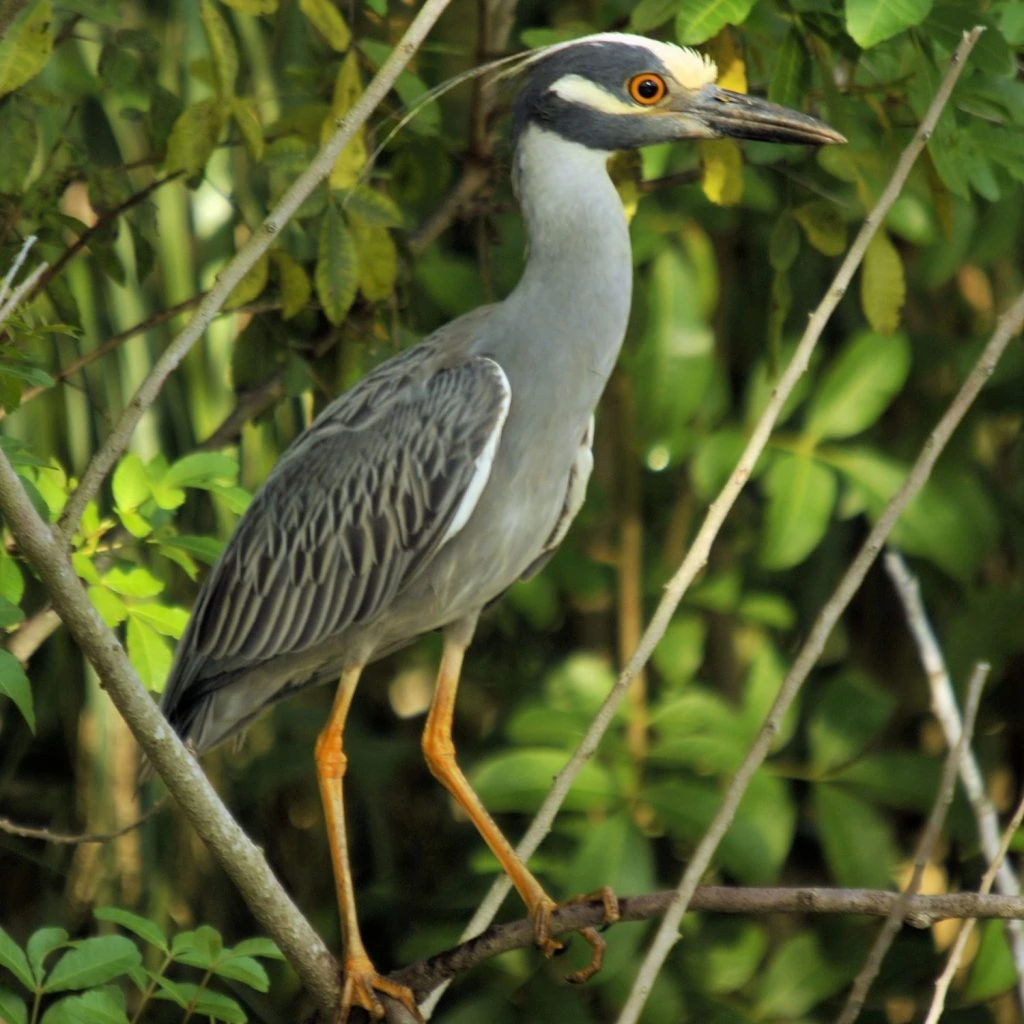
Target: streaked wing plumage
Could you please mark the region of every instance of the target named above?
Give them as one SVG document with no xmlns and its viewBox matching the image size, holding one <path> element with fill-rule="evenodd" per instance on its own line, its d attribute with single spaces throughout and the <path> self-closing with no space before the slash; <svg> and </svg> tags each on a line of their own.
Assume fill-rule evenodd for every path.
<svg viewBox="0 0 1024 1024">
<path fill-rule="evenodd" d="M 348 627 L 373 620 L 445 541 L 454 520 L 468 518 L 467 505 L 476 501 L 508 408 L 509 386 L 503 370 L 492 360 L 477 356 L 445 367 L 431 347 L 420 347 L 392 361 L 331 404 L 287 452 L 253 500 L 203 588 L 180 647 L 162 703 L 166 715 L 186 735 L 196 706 L 224 680 L 279 656 L 309 650 L 339 637 Z"/>
</svg>

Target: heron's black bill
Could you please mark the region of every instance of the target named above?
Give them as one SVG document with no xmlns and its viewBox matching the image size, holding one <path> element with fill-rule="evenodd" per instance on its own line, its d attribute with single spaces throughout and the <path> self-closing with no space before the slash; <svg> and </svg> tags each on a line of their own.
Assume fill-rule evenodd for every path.
<svg viewBox="0 0 1024 1024">
<path fill-rule="evenodd" d="M 847 142 L 845 137 L 817 118 L 763 99 L 722 89 L 715 86 L 707 86 L 695 97 L 690 97 L 689 116 L 699 118 L 715 135 L 732 138 L 783 143 L 818 145 Z"/>
</svg>

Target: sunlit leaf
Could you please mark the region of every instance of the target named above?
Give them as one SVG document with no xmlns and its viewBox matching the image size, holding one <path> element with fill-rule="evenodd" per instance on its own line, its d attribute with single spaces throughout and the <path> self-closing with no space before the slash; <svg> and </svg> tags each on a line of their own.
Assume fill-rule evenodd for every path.
<svg viewBox="0 0 1024 1024">
<path fill-rule="evenodd" d="M 88 586 L 87 592 L 90 600 L 107 626 L 113 628 L 124 621 L 128 613 L 127 606 L 116 594 L 106 587 L 101 585 Z"/>
<path fill-rule="evenodd" d="M 279 0 L 221 0 L 225 5 L 248 15 L 257 16 L 273 13 L 278 9 Z"/>
<path fill-rule="evenodd" d="M 363 224 L 354 218 L 351 229 L 358 253 L 359 288 L 367 302 L 383 301 L 392 294 L 396 282 L 398 267 L 397 251 L 388 229 L 380 226 Z"/>
<path fill-rule="evenodd" d="M 334 132 L 340 119 L 349 112 L 361 96 L 363 89 L 356 52 L 351 50 L 342 62 L 336 79 L 329 117 L 324 121 L 320 143 L 325 143 Z M 365 140 L 365 128 L 360 126 L 338 156 L 327 181 L 332 189 L 349 189 L 357 184 L 368 159 L 368 152 Z"/>
<path fill-rule="evenodd" d="M 846 0 L 846 29 L 861 48 L 866 49 L 924 21 L 931 9 L 933 0 L 901 0 L 897 3 L 887 0 Z"/>
<path fill-rule="evenodd" d="M 680 7 L 683 0 L 640 0 L 632 8 L 630 12 L 630 31 L 639 34 L 644 34 L 663 24 L 675 15 Z"/>
<path fill-rule="evenodd" d="M 269 279 L 269 258 L 266 253 L 262 253 L 232 290 L 225 302 L 224 307 L 228 309 L 233 309 L 251 302 L 260 296 L 265 289 Z"/>
<path fill-rule="evenodd" d="M 107 986 L 64 998 L 52 1004 L 42 1017 L 40 1024 L 129 1024 L 123 993 L 116 986 Z"/>
<path fill-rule="evenodd" d="M 347 51 L 351 42 L 351 32 L 341 13 L 330 0 L 300 0 L 299 5 L 301 11 L 330 46 L 339 53 Z"/>
<path fill-rule="evenodd" d="M 46 66 L 53 49 L 53 14 L 50 0 L 36 0 L 27 5 L 7 27 L 0 41 L 0 98 L 12 92 L 32 79 Z"/>
<path fill-rule="evenodd" d="M 93 911 L 95 917 L 99 920 L 117 924 L 133 933 L 152 945 L 164 951 L 168 949 L 167 940 L 159 926 L 149 919 L 127 910 L 115 907 L 100 907 Z"/>
<path fill-rule="evenodd" d="M 742 25 L 753 7 L 754 0 L 686 0 L 679 8 L 676 23 L 677 42 L 687 45 L 701 44 L 716 34 L 727 24 Z"/>
<path fill-rule="evenodd" d="M 737 143 L 730 139 L 699 140 L 699 148 L 703 169 L 701 184 L 703 192 L 710 202 L 720 206 L 735 206 L 743 196 L 743 166 L 742 155 Z"/>
<path fill-rule="evenodd" d="M 233 96 L 239 65 L 237 49 L 230 28 L 212 0 L 200 0 L 200 16 L 203 27 L 213 58 L 213 64 L 219 97 L 223 102 Z"/>
<path fill-rule="evenodd" d="M 845 251 L 847 239 L 847 229 L 841 215 L 835 205 L 822 200 L 813 200 L 791 210 L 792 214 L 804 230 L 810 244 L 825 256 L 839 256 Z"/>
<path fill-rule="evenodd" d="M 180 638 L 187 623 L 189 615 L 184 609 L 170 607 L 154 603 L 135 604 L 131 607 L 130 614 L 148 624 L 162 634 L 175 639 Z"/>
<path fill-rule="evenodd" d="M 162 688 L 171 666 L 172 654 L 169 646 L 160 634 L 151 626 L 134 615 L 129 615 L 127 629 L 127 651 L 130 659 L 143 684 L 149 689 L 158 691 Z"/>
<path fill-rule="evenodd" d="M 15 605 L 20 604 L 24 593 L 25 582 L 21 567 L 7 552 L 6 548 L 0 545 L 0 596 Z"/>
<path fill-rule="evenodd" d="M 141 963 L 141 954 L 135 943 L 123 936 L 109 935 L 89 938 L 82 940 L 64 954 L 47 976 L 44 986 L 46 992 L 58 992 L 98 986 L 124 974 L 131 968 Z"/>
<path fill-rule="evenodd" d="M 537 748 L 516 750 L 491 757 L 478 765 L 471 775 L 474 788 L 491 811 L 534 812 L 550 789 L 554 777 L 565 765 L 568 755 L 563 751 Z M 567 810 L 583 810 L 607 805 L 614 797 L 616 790 L 613 780 L 603 767 L 594 762 L 589 762 L 576 778 L 564 805 Z"/>
<path fill-rule="evenodd" d="M 219 99 L 211 98 L 196 103 L 186 108 L 176 120 L 168 140 L 166 166 L 168 174 L 183 171 L 190 178 L 197 176 L 205 167 L 216 146 L 226 122 L 227 109 Z"/>
<path fill-rule="evenodd" d="M 861 304 L 868 322 L 877 331 L 883 334 L 891 334 L 899 327 L 901 311 L 906 297 L 906 286 L 902 260 L 897 249 L 884 231 L 879 231 L 872 240 L 866 251 L 861 273 Z"/>
<path fill-rule="evenodd" d="M 263 129 L 259 116 L 257 107 L 254 102 L 234 96 L 231 102 L 231 115 L 241 134 L 250 158 L 256 162 L 262 161 L 265 147 L 264 142 Z"/>
<path fill-rule="evenodd" d="M 279 278 L 282 301 L 282 318 L 288 320 L 305 309 L 312 295 L 312 285 L 305 268 L 288 253 L 283 250 L 276 250 L 270 254 Z"/>
</svg>

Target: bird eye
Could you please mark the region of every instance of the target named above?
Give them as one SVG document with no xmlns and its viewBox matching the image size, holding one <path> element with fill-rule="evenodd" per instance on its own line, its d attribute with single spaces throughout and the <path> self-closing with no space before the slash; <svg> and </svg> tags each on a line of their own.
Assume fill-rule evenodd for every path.
<svg viewBox="0 0 1024 1024">
<path fill-rule="evenodd" d="M 654 105 L 663 98 L 667 90 L 665 80 L 659 75 L 647 72 L 635 76 L 630 79 L 627 86 L 630 96 L 637 102 L 646 106 Z"/>
</svg>

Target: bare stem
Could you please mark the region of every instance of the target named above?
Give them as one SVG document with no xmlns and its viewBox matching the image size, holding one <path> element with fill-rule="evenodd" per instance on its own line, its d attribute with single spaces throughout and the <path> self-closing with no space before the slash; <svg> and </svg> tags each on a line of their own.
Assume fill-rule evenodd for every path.
<svg viewBox="0 0 1024 1024">
<path fill-rule="evenodd" d="M 885 554 L 884 563 L 903 606 L 908 625 L 913 636 L 928 680 L 933 710 L 942 727 L 948 745 L 954 745 L 963 729 L 954 691 L 942 651 L 936 638 L 922 600 L 918 581 L 909 570 L 902 556 L 893 550 Z M 981 769 L 969 746 L 960 763 L 960 778 L 977 823 L 982 850 L 989 865 L 996 863 L 1000 842 L 1000 828 L 997 814 L 987 795 Z M 1014 920 L 1007 923 L 1008 937 L 1018 977 L 1018 1000 L 1024 1009 L 1024 926 L 1021 921 Z M 1020 895 L 1020 883 L 1010 862 L 1002 860 L 997 870 L 995 885 L 997 891 L 1009 896 Z"/>
<path fill-rule="evenodd" d="M 982 690 L 990 669 L 988 663 L 979 663 L 972 674 L 968 687 L 963 728 L 947 754 L 934 802 L 916 850 L 912 874 L 907 886 L 894 903 L 862 967 L 854 981 L 846 1002 L 837 1020 L 837 1024 L 853 1024 L 862 1009 L 871 985 L 877 976 L 884 958 L 904 920 L 911 900 L 919 890 L 924 871 L 932 855 L 954 795 L 959 766 L 973 734 Z"/>
</svg>

